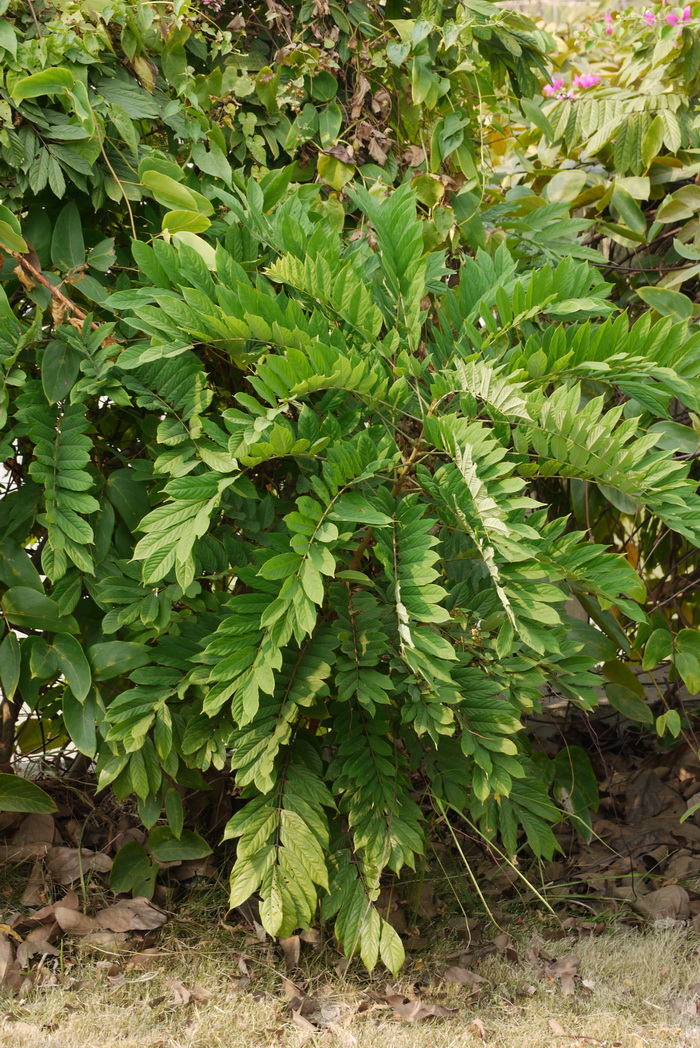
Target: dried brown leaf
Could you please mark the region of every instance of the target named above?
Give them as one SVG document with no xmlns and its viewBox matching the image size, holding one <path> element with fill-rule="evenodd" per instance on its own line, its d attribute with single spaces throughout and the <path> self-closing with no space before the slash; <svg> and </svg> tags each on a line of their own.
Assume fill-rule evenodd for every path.
<svg viewBox="0 0 700 1048">
<path fill-rule="evenodd" d="M 12 838 L 12 845 L 35 844 L 41 843 L 49 846 L 53 844 L 55 828 L 54 816 L 50 814 L 32 814 L 24 819 Z"/>
<path fill-rule="evenodd" d="M 337 145 L 324 150 L 327 154 L 334 157 L 344 163 L 352 165 L 356 162 L 355 159 L 354 151 L 351 146 Z"/>
<path fill-rule="evenodd" d="M 565 1028 L 555 1019 L 550 1019 L 548 1020 L 551 1031 L 557 1036 L 567 1036 Z"/>
<path fill-rule="evenodd" d="M 690 916 L 690 902 L 687 890 L 678 884 L 671 884 L 649 893 L 634 903 L 636 909 L 651 920 L 661 920 L 670 918 L 676 920 L 684 920 Z"/>
<path fill-rule="evenodd" d="M 64 932 L 81 936 L 86 935 L 97 930 L 99 926 L 94 918 L 90 917 L 79 911 L 72 908 L 60 905 L 56 905 L 54 909 L 54 916 L 57 923 Z"/>
<path fill-rule="evenodd" d="M 376 137 L 372 137 L 369 141 L 368 146 L 368 153 L 376 162 L 380 167 L 385 165 L 387 157 L 387 150 L 383 149 L 382 146 Z M 388 143 L 385 139 L 384 141 L 388 146 Z"/>
<path fill-rule="evenodd" d="M 19 863 L 31 859 L 39 859 L 44 857 L 49 849 L 46 843 L 15 844 L 0 844 L 0 863 Z"/>
<path fill-rule="evenodd" d="M 149 968 L 155 961 L 161 957 L 161 950 L 157 947 L 151 947 L 130 955 L 128 959 L 128 966 L 134 968 Z"/>
<path fill-rule="evenodd" d="M 60 956 L 60 950 L 55 946 L 45 940 L 41 939 L 34 941 L 27 939 L 17 948 L 16 960 L 21 968 L 25 967 L 29 959 L 35 956 Z"/>
<path fill-rule="evenodd" d="M 632 778 L 627 787 L 625 820 L 631 826 L 644 824 L 650 817 L 657 816 L 665 807 L 667 789 L 655 771 L 646 770 Z"/>
<path fill-rule="evenodd" d="M 37 862 L 32 869 L 24 889 L 20 897 L 20 902 L 23 906 L 30 907 L 40 905 L 45 896 L 45 890 L 44 879 L 41 867 Z"/>
<path fill-rule="evenodd" d="M 388 1004 L 398 1018 L 408 1022 L 421 1021 L 429 1018 L 446 1017 L 456 1014 L 458 1010 L 445 1007 L 437 1004 L 429 1005 L 419 1001 L 415 1001 L 405 998 L 403 994 L 389 993 L 379 998 Z"/>
<path fill-rule="evenodd" d="M 133 899 L 124 899 L 98 912 L 95 919 L 98 925 L 103 929 L 115 932 L 125 932 L 139 930 L 149 930 L 161 927 L 168 920 L 167 915 L 160 910 L 144 897 L 137 897 Z"/>
<path fill-rule="evenodd" d="M 53 920 L 33 928 L 25 935 L 24 943 L 33 943 L 50 942 L 61 936 L 61 929 L 57 922 Z"/>
<path fill-rule="evenodd" d="M 192 989 L 187 988 L 180 980 L 172 979 L 168 979 L 167 985 L 173 994 L 173 1004 L 176 1006 L 207 1002 L 215 995 L 205 988 L 195 984 Z"/>
<path fill-rule="evenodd" d="M 293 935 L 289 937 L 279 939 L 278 942 L 283 952 L 286 967 L 288 970 L 297 966 L 300 956 L 300 945 L 301 943 L 299 935 Z"/>
<path fill-rule="evenodd" d="M 304 991 L 296 984 L 284 976 L 281 976 L 282 987 L 284 999 L 291 1011 L 300 1010 L 304 1003 L 305 999 Z"/>
<path fill-rule="evenodd" d="M 467 986 L 472 988 L 479 987 L 487 982 L 483 977 L 474 972 L 459 966 L 451 966 L 445 970 L 443 978 L 446 983 L 456 985 Z"/>
<path fill-rule="evenodd" d="M 0 933 L 0 988 L 13 993 L 20 989 L 23 981 L 21 973 L 21 967 L 19 963 L 15 958 L 14 950 L 9 938 L 5 933 Z"/>
<path fill-rule="evenodd" d="M 575 994 L 575 978 L 578 972 L 578 968 L 580 963 L 579 959 L 575 954 L 571 954 L 549 964 L 545 969 L 546 975 L 552 978 L 558 978 L 560 982 L 562 993 L 567 996 Z"/>
<path fill-rule="evenodd" d="M 318 1032 L 317 1027 L 312 1023 L 298 1011 L 292 1011 L 291 1016 L 291 1021 L 306 1035 L 301 1042 L 303 1044 Z"/>
<path fill-rule="evenodd" d="M 89 934 L 82 940 L 85 945 L 90 946 L 98 946 L 102 947 L 115 945 L 126 941 L 126 933 L 106 930 L 99 930 Z"/>
<path fill-rule="evenodd" d="M 408 167 L 419 167 L 426 161 L 426 154 L 423 147 L 415 145 L 411 145 L 402 156 Z"/>
<path fill-rule="evenodd" d="M 111 869 L 112 859 L 105 854 L 84 849 L 61 846 L 48 848 L 45 860 L 49 872 L 56 882 L 66 885 L 72 884 L 88 871 L 107 872 Z"/>
<path fill-rule="evenodd" d="M 487 1039 L 486 1029 L 482 1020 L 476 1017 L 471 1023 L 468 1030 L 477 1037 L 483 1040 Z"/>
<path fill-rule="evenodd" d="M 360 73 L 357 78 L 355 91 L 350 101 L 351 109 L 351 119 L 355 120 L 360 114 L 365 96 L 370 89 L 370 84 L 366 77 Z"/>
</svg>

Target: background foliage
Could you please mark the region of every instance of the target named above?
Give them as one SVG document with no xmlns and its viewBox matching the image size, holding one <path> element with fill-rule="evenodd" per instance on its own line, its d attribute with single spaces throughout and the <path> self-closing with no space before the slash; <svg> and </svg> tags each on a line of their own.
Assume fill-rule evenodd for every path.
<svg viewBox="0 0 700 1048">
<path fill-rule="evenodd" d="M 551 857 L 559 845 L 551 827 L 566 818 L 586 837 L 597 795 L 584 752 L 573 746 L 547 756 L 523 729 L 523 719 L 552 694 L 589 711 L 604 694 L 626 720 L 655 727 L 664 746 L 693 736 L 693 719 L 674 684 L 651 709 L 640 674 L 661 667 L 694 694 L 700 689 L 696 599 L 700 337 L 693 322 L 699 255 L 695 109 L 700 52 L 694 11 L 631 10 L 565 36 L 487 2 L 264 4 L 92 2 L 31 6 L 2 0 L 0 100 L 3 414 L 2 589 L 0 807 L 47 805 L 46 798 L 8 773 L 20 755 L 53 754 L 55 769 L 94 766 L 99 788 L 137 797 L 148 848 L 131 842 L 116 858 L 114 889 L 149 895 L 161 861 L 206 854 L 210 846 L 185 823 L 184 795 L 205 788 L 209 768 L 227 769 L 241 805 L 225 832 L 237 841 L 231 905 L 259 893 L 263 925 L 278 936 L 312 923 L 320 905 L 347 954 L 399 968 L 402 941 L 374 907 L 383 873 L 420 863 L 432 814 L 462 819 L 502 850 Z"/>
</svg>

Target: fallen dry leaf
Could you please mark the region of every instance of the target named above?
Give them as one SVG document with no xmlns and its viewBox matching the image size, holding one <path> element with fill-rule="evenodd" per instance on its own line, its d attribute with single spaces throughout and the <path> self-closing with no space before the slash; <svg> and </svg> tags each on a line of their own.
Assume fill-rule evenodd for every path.
<svg viewBox="0 0 700 1048">
<path fill-rule="evenodd" d="M 160 910 L 144 897 L 137 897 L 133 899 L 124 899 L 98 912 L 95 918 L 98 925 L 103 929 L 115 932 L 124 932 L 140 930 L 149 930 L 161 927 L 168 920 L 167 915 Z"/>
<path fill-rule="evenodd" d="M 212 992 L 200 986 L 196 985 L 190 990 L 181 981 L 173 979 L 169 979 L 166 984 L 173 994 L 173 1002 L 174 1006 L 187 1005 L 191 1003 L 201 1003 L 210 1000 L 214 995 Z"/>
<path fill-rule="evenodd" d="M 28 960 L 35 956 L 60 956 L 61 951 L 46 940 L 39 939 L 35 940 L 26 939 L 22 944 L 17 947 L 16 959 L 21 969 L 25 967 Z"/>
<path fill-rule="evenodd" d="M 548 1021 L 550 1028 L 555 1035 L 560 1036 L 567 1036 L 565 1028 L 555 1019 L 549 1019 Z"/>
<path fill-rule="evenodd" d="M 467 986 L 472 988 L 479 987 L 487 982 L 486 979 L 474 972 L 459 966 L 451 966 L 444 971 L 443 978 L 446 983 L 456 985 Z"/>
<path fill-rule="evenodd" d="M 671 884 L 649 893 L 634 903 L 634 907 L 645 916 L 652 920 L 661 920 L 670 918 L 676 920 L 684 920 L 690 916 L 690 902 L 687 890 L 678 884 Z"/>
<path fill-rule="evenodd" d="M 210 862 L 205 859 L 187 860 L 180 862 L 179 866 L 171 871 L 170 876 L 181 882 L 185 882 L 194 878 L 202 878 L 209 879 L 217 875 L 217 868 Z"/>
<path fill-rule="evenodd" d="M 54 908 L 54 915 L 55 919 L 62 931 L 72 934 L 82 936 L 97 930 L 99 926 L 94 918 L 90 917 L 75 909 L 57 904 Z"/>
<path fill-rule="evenodd" d="M 115 932 L 107 930 L 99 930 L 88 934 L 81 941 L 85 946 L 110 947 L 125 942 L 127 938 L 126 932 Z"/>
<path fill-rule="evenodd" d="M 130 955 L 127 962 L 130 968 L 149 968 L 161 955 L 161 950 L 157 947 L 151 947 Z"/>
<path fill-rule="evenodd" d="M 0 862 L 5 863 L 19 863 L 31 859 L 36 859 L 43 858 L 47 853 L 49 846 L 45 843 L 30 843 L 17 845 L 11 844 L 0 844 Z"/>
<path fill-rule="evenodd" d="M 487 1039 L 486 1029 L 482 1020 L 476 1017 L 471 1023 L 468 1029 L 472 1033 L 479 1038 L 483 1040 Z"/>
<path fill-rule="evenodd" d="M 300 1009 L 305 997 L 303 990 L 293 982 L 285 977 L 281 975 L 282 988 L 285 1001 L 292 1010 Z"/>
<path fill-rule="evenodd" d="M 404 1021 L 411 1022 L 434 1018 L 448 1017 L 457 1013 L 458 1009 L 454 1008 L 447 1008 L 438 1004 L 429 1005 L 419 1001 L 414 1001 L 407 998 L 402 994 L 389 993 L 378 998 L 390 1006 L 396 1016 Z"/>
<path fill-rule="evenodd" d="M 39 905 L 45 898 L 45 889 L 44 878 L 40 864 L 35 862 L 24 889 L 20 897 L 20 904 L 26 907 L 31 907 Z"/>
<path fill-rule="evenodd" d="M 507 933 L 501 933 L 492 940 L 493 944 L 498 951 L 504 953 L 510 961 L 516 961 L 519 959 L 518 954 L 512 945 L 510 937 Z"/>
<path fill-rule="evenodd" d="M 54 880 L 63 885 L 70 885 L 76 881 L 88 871 L 107 872 L 111 869 L 112 859 L 105 854 L 84 849 L 61 846 L 49 848 L 44 859 L 48 870 Z"/>
<path fill-rule="evenodd" d="M 575 991 L 575 978 L 578 972 L 578 968 L 580 963 L 579 959 L 575 954 L 571 954 L 548 965 L 545 970 L 546 974 L 550 977 L 559 979 L 564 995 L 572 995 Z"/>
<path fill-rule="evenodd" d="M 279 939 L 278 943 L 282 950 L 284 955 L 285 965 L 288 970 L 297 966 L 300 956 L 300 944 L 301 940 L 299 935 L 293 935 L 289 937 Z"/>
<path fill-rule="evenodd" d="M 15 958 L 13 946 L 8 936 L 4 933 L 0 933 L 0 989 L 15 993 L 21 986 L 23 981 L 21 973 L 21 967 Z"/>
<path fill-rule="evenodd" d="M 45 844 L 50 847 L 53 843 L 55 830 L 54 816 L 50 814 L 31 814 L 24 819 L 12 838 L 12 845 L 37 844 Z"/>
<path fill-rule="evenodd" d="M 412 935 L 404 940 L 404 950 L 407 952 L 414 952 L 426 949 L 430 944 L 429 938 L 425 937 Z"/>
<path fill-rule="evenodd" d="M 307 1019 L 298 1011 L 292 1011 L 291 1016 L 291 1020 L 305 1035 L 301 1043 L 303 1044 L 318 1033 L 318 1028 Z"/>
</svg>

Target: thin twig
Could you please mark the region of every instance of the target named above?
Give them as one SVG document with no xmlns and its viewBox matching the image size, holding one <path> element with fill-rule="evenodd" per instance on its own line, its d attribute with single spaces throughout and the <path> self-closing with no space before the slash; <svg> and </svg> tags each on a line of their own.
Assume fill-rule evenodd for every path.
<svg viewBox="0 0 700 1048">
<path fill-rule="evenodd" d="M 51 295 L 64 305 L 68 309 L 80 320 L 84 322 L 87 318 L 86 314 L 71 300 L 64 295 L 59 289 L 51 284 L 44 275 L 31 264 L 25 257 L 18 253 L 12 252 L 13 256 L 17 261 L 21 268 L 34 280 L 40 283 L 50 291 Z M 91 321 L 91 326 L 92 330 L 98 330 L 100 326 L 96 323 Z"/>
<path fill-rule="evenodd" d="M 42 36 L 40 24 L 38 21 L 32 1 L 33 0 L 27 0 L 28 6 L 30 10 L 37 34 L 37 38 Z"/>
</svg>

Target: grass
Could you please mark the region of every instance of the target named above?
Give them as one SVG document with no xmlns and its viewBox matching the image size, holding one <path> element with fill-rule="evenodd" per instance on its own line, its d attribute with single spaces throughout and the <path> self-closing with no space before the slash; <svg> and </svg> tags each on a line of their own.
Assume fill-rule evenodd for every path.
<svg viewBox="0 0 700 1048">
<path fill-rule="evenodd" d="M 465 942 L 436 933 L 433 948 L 409 955 L 406 969 L 393 985 L 412 999 L 459 1009 L 449 1018 L 409 1023 L 398 1020 L 375 998 L 385 992 L 386 974 L 368 980 L 357 967 L 344 979 L 335 972 L 336 957 L 330 949 L 302 948 L 301 969 L 289 974 L 316 1000 L 326 1027 L 315 1031 L 295 1025 L 282 991 L 283 960 L 277 947 L 224 924 L 210 894 L 182 910 L 182 917 L 164 927 L 152 952 L 143 956 L 114 948 L 97 951 L 78 942 L 66 945 L 60 958 L 47 958 L 43 984 L 30 991 L 26 999 L 4 999 L 0 1022 L 0 1045 L 15 1048 L 220 1048 L 323 1045 L 327 1048 L 472 1048 L 484 1043 L 499 1048 L 581 1048 L 598 1044 L 626 1048 L 700 1048 L 700 1022 L 687 988 L 700 980 L 700 938 L 683 931 L 628 928 L 612 925 L 601 936 L 544 942 L 547 921 L 523 920 L 511 934 L 518 961 L 495 951 L 468 965 L 486 980 L 478 1000 L 470 1004 L 469 988 L 447 985 L 440 979 L 447 966 L 457 964 Z M 559 958 L 574 951 L 580 959 L 579 974 L 591 987 L 578 986 L 574 996 L 564 996 L 558 980 L 540 977 L 525 957 L 529 949 Z M 251 981 L 242 987 L 238 981 L 247 966 Z M 184 1004 L 182 985 L 195 996 Z"/>
</svg>

